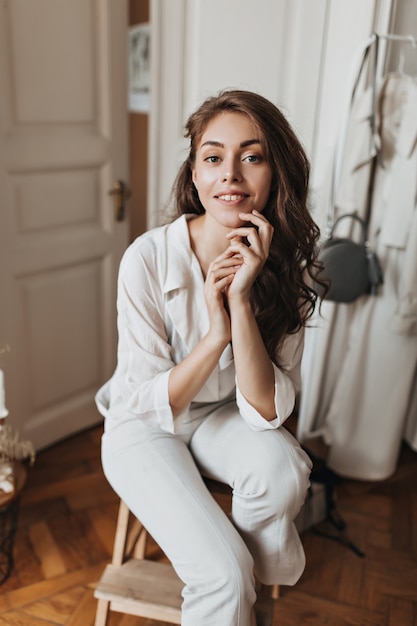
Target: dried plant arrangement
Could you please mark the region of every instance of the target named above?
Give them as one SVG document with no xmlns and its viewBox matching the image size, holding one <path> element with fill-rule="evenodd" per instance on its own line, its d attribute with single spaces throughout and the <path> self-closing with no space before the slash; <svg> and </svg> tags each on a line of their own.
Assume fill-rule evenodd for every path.
<svg viewBox="0 0 417 626">
<path fill-rule="evenodd" d="M 28 440 L 20 440 L 18 431 L 12 428 L 12 426 L 2 423 L 6 420 L 0 418 L 0 464 L 12 461 L 28 461 L 32 466 L 35 460 L 35 450 L 33 444 Z"/>
<path fill-rule="evenodd" d="M 33 444 L 27 440 L 20 440 L 19 432 L 10 425 L 6 423 L 6 419 L 9 413 L 6 407 L 5 397 L 4 374 L 2 369 L 0 369 L 0 492 L 9 494 L 13 492 L 15 487 L 14 482 L 14 463 L 26 461 L 32 466 L 35 460 L 35 450 Z M 10 349 L 7 347 L 0 350 L 0 356 Z"/>
</svg>

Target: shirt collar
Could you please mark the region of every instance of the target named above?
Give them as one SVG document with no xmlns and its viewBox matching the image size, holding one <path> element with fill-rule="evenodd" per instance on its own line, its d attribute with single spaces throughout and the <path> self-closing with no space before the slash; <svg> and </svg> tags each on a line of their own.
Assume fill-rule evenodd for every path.
<svg viewBox="0 0 417 626">
<path fill-rule="evenodd" d="M 185 271 L 186 267 L 189 271 L 192 265 L 193 253 L 191 247 L 187 222 L 195 216 L 189 214 L 182 215 L 173 222 L 168 225 L 166 233 L 166 272 L 164 284 L 164 294 L 176 289 L 188 287 L 189 283 L 189 273 Z"/>
</svg>

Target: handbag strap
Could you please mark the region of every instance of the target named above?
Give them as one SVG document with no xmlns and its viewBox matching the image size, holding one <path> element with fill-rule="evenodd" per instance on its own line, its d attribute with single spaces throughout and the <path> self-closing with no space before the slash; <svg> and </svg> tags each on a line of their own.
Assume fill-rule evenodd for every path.
<svg viewBox="0 0 417 626">
<path fill-rule="evenodd" d="M 344 154 L 350 116 L 357 90 L 372 47 L 374 46 L 374 59 L 372 77 L 372 101 L 369 119 L 372 143 L 377 155 L 380 155 L 380 140 L 376 130 L 376 106 L 377 78 L 379 43 L 379 37 L 377 33 L 372 33 L 361 49 L 356 62 L 350 98 L 343 117 L 342 128 L 336 146 L 333 164 L 330 196 L 327 213 L 325 236 L 326 238 L 330 237 L 335 217 L 335 199 L 340 177 L 340 172 Z M 370 215 L 370 198 L 368 198 L 365 222 L 368 223 Z M 371 177 L 373 180 L 373 172 Z"/>
<path fill-rule="evenodd" d="M 330 234 L 329 239 L 332 239 L 335 232 L 336 227 L 338 223 L 346 218 L 354 219 L 360 224 L 361 228 L 361 244 L 365 245 L 367 237 L 367 225 L 365 221 L 355 213 L 347 213 L 349 214 L 344 214 L 337 218 L 332 227 Z"/>
</svg>

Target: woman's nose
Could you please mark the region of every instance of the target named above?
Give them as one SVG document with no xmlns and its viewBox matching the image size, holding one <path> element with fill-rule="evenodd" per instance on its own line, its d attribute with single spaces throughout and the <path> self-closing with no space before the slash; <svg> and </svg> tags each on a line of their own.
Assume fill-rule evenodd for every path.
<svg viewBox="0 0 417 626">
<path fill-rule="evenodd" d="M 224 160 L 221 177 L 223 181 L 237 181 L 241 179 L 241 172 L 238 164 L 235 159 Z"/>
</svg>

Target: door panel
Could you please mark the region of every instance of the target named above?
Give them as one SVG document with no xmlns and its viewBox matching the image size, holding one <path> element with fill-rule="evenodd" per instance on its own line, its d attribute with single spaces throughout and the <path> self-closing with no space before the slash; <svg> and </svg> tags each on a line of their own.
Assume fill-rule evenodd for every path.
<svg viewBox="0 0 417 626">
<path fill-rule="evenodd" d="M 16 229 L 19 236 L 32 235 L 34 232 L 52 228 L 59 228 L 97 222 L 97 202 L 99 179 L 99 173 L 97 169 L 80 170 L 76 171 L 50 172 L 46 175 L 42 173 L 27 174 L 14 177 L 14 198 L 15 204 L 14 211 L 16 223 Z"/>
<path fill-rule="evenodd" d="M 96 6 L 94 2 L 83 0 L 73 0 L 66 2 L 59 0 L 39 0 L 29 3 L 25 0 L 11 0 L 9 4 L 8 19 L 13 78 L 14 112 L 18 123 L 86 123 L 94 122 L 95 97 L 96 93 L 95 43 L 97 36 L 94 22 Z"/>
<path fill-rule="evenodd" d="M 8 344 L 11 351 L 3 356 L 9 421 L 39 449 L 100 420 L 93 401 L 96 390 L 112 372 L 116 354 L 115 293 L 118 263 L 127 243 L 127 223 L 114 221 L 112 198 L 107 194 L 116 179 L 128 180 L 126 57 L 127 2 L 120 0 L 45 0 L 29 3 L 24 0 L 9 0 L 0 6 L 0 190 L 0 348 Z"/>
<path fill-rule="evenodd" d="M 25 329 L 27 334 L 26 349 L 31 408 L 35 413 L 54 403 L 65 403 L 66 399 L 95 386 L 98 380 L 100 371 L 100 339 L 97 321 L 100 317 L 99 312 L 99 264 L 94 261 L 85 261 L 77 265 L 71 264 L 66 267 L 25 277 L 20 283 L 20 292 Z"/>
</svg>

